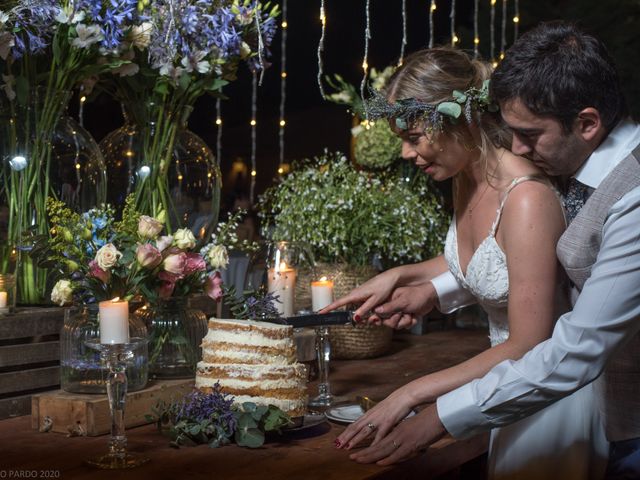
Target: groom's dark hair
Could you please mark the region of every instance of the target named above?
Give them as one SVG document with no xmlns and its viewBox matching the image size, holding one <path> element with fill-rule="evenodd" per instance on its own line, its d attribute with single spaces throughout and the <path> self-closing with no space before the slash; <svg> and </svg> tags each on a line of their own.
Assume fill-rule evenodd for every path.
<svg viewBox="0 0 640 480">
<path fill-rule="evenodd" d="M 628 109 L 614 63 L 602 42 L 571 24 L 563 22 L 549 22 L 541 24 L 520 37 L 507 52 L 505 57 L 493 73 L 490 88 L 492 98 L 500 104 L 517 98 L 535 115 L 549 115 L 560 121 L 565 131 L 569 132 L 578 113 L 584 108 L 592 107 L 597 109 L 608 132 L 624 117 L 628 115 Z"/>
</svg>

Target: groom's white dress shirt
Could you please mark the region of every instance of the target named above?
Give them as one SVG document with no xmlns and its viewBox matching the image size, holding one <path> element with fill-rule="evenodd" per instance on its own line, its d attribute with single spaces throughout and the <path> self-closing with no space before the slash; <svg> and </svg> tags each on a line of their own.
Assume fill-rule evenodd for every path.
<svg viewBox="0 0 640 480">
<path fill-rule="evenodd" d="M 456 437 L 461 437 L 510 423 L 528 415 L 569 394 L 597 378 L 602 372 L 609 357 L 640 330 L 640 187 L 631 190 L 611 207 L 603 229 L 601 246 L 590 277 L 585 284 L 572 310 L 560 317 L 555 326 L 552 337 L 534 348 L 518 361 L 506 360 L 497 365 L 482 378 L 473 381 L 437 399 L 438 414 L 447 431 Z M 591 155 L 575 175 L 577 180 L 594 188 L 640 143 L 640 126 L 630 122 L 621 122 Z M 443 274 L 433 282 L 443 311 L 451 311 L 470 302 L 470 298 L 448 274 Z"/>
</svg>

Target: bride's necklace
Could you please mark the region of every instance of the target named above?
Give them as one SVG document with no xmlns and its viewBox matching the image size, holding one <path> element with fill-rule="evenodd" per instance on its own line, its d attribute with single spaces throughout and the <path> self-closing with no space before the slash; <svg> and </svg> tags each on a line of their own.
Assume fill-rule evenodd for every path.
<svg viewBox="0 0 640 480">
<path fill-rule="evenodd" d="M 466 213 L 469 217 L 473 217 L 473 212 L 480 202 L 488 189 L 490 185 L 488 179 L 485 187 L 482 191 L 475 203 L 471 206 L 466 209 Z M 493 177 L 496 173 L 501 163 L 503 157 L 507 149 L 504 149 L 500 156 L 496 165 L 491 175 Z"/>
</svg>

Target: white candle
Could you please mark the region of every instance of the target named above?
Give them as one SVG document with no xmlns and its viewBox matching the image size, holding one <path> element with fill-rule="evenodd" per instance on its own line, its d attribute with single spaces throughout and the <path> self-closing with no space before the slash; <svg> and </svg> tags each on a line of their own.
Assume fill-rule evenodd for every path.
<svg viewBox="0 0 640 480">
<path fill-rule="evenodd" d="M 129 321 L 128 323 L 129 310 L 127 301 L 121 301 L 117 298 L 99 303 L 99 315 L 100 337 L 100 342 L 108 344 L 119 344 L 128 343 L 129 339 Z"/>
<path fill-rule="evenodd" d="M 274 305 L 281 316 L 288 317 L 293 315 L 296 273 L 295 269 L 287 267 L 286 263 L 282 262 L 278 268 L 272 268 L 268 270 L 268 291 L 278 298 L 279 302 L 274 302 Z"/>
<path fill-rule="evenodd" d="M 5 308 L 7 307 L 8 299 L 8 292 L 4 291 L 0 291 L 0 308 Z"/>
<path fill-rule="evenodd" d="M 311 282 L 312 311 L 318 311 L 327 306 L 333 302 L 333 281 L 325 279 L 327 277 L 323 277 L 318 281 Z"/>
</svg>

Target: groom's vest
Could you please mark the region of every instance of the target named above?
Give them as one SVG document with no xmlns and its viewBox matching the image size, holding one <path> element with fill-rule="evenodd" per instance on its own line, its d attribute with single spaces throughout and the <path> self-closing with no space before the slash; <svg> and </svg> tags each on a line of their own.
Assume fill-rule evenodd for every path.
<svg viewBox="0 0 640 480">
<path fill-rule="evenodd" d="M 600 249 L 602 237 L 602 229 L 611 207 L 627 193 L 640 185 L 640 145 L 628 157 L 618 164 L 593 193 L 560 239 L 557 246 L 557 254 L 569 277 L 580 291 L 590 275 Z M 617 441 L 640 437 L 640 334 L 637 334 L 622 348 L 614 352 L 608 362 L 603 374 L 595 383 L 599 398 L 600 409 L 603 414 L 608 441 Z"/>
</svg>

